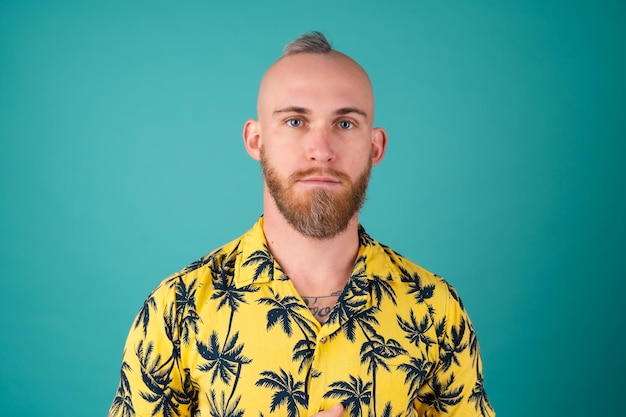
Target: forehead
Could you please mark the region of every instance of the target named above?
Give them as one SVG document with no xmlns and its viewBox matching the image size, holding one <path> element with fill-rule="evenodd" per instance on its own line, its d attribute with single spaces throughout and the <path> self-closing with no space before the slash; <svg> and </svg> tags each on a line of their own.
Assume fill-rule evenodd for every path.
<svg viewBox="0 0 626 417">
<path fill-rule="evenodd" d="M 283 57 L 268 70 L 263 78 L 259 92 L 258 103 L 260 118 L 263 113 L 271 112 L 278 108 L 289 106 L 297 106 L 322 111 L 348 107 L 361 108 L 369 115 L 373 115 L 373 93 L 369 78 L 363 69 L 352 59 L 340 53 L 334 51 L 328 54 L 317 54 L 301 53 Z"/>
</svg>

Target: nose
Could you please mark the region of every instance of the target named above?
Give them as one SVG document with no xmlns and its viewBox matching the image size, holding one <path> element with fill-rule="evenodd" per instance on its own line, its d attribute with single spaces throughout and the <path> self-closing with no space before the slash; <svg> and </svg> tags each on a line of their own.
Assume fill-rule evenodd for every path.
<svg viewBox="0 0 626 417">
<path fill-rule="evenodd" d="M 316 129 L 312 129 L 309 133 L 309 136 L 307 142 L 307 156 L 309 160 L 314 160 L 320 162 L 331 162 L 335 157 L 332 141 L 332 135 L 330 131 L 327 127 L 321 127 Z"/>
</svg>

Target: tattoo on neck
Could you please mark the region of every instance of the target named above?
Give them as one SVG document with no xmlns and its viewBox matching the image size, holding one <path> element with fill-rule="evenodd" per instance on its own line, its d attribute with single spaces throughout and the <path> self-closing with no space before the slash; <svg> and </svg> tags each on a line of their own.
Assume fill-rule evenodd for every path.
<svg viewBox="0 0 626 417">
<path fill-rule="evenodd" d="M 329 315 L 342 292 L 341 290 L 333 292 L 329 295 L 317 296 L 302 296 L 303 300 L 314 316 L 321 324 L 325 323 Z"/>
</svg>

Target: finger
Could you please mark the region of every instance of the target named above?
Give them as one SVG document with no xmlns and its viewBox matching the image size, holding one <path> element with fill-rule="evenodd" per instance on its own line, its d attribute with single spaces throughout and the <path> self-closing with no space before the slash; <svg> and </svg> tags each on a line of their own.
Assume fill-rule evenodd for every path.
<svg viewBox="0 0 626 417">
<path fill-rule="evenodd" d="M 340 403 L 327 410 L 318 413 L 313 417 L 340 417 L 342 414 L 344 409 L 341 403 Z"/>
</svg>

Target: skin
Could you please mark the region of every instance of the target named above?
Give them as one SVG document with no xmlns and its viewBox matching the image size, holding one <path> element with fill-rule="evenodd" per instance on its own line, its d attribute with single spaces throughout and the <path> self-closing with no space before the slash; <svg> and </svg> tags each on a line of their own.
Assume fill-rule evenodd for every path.
<svg viewBox="0 0 626 417">
<path fill-rule="evenodd" d="M 258 120 L 247 120 L 243 132 L 244 143 L 248 153 L 256 160 L 260 160 L 262 147 L 267 160 L 284 179 L 295 172 L 314 168 L 333 168 L 347 175 L 353 180 L 371 163 L 373 167 L 382 161 L 386 147 L 387 135 L 383 129 L 373 127 L 374 107 L 373 92 L 368 76 L 356 62 L 344 55 L 334 51 L 328 54 L 300 53 L 282 58 L 269 69 L 262 80 L 258 100 Z M 349 277 L 358 248 L 358 212 L 354 214 L 346 229 L 332 238 L 320 240 L 304 236 L 292 228 L 279 211 L 265 184 L 264 189 L 264 231 L 271 252 L 291 279 L 301 295 L 313 297 L 325 296 L 343 288 Z M 328 175 L 312 175 L 294 185 L 295 191 L 303 193 L 313 187 L 324 187 L 330 190 L 340 190 L 345 186 Z"/>
<path fill-rule="evenodd" d="M 336 192 L 345 188 L 346 184 L 321 170 L 328 167 L 337 170 L 354 181 L 369 165 L 375 166 L 383 160 L 388 137 L 383 129 L 373 127 L 374 101 L 371 83 L 365 71 L 352 59 L 336 51 L 327 54 L 299 53 L 281 58 L 266 73 L 261 83 L 258 99 L 258 120 L 247 120 L 243 130 L 244 147 L 253 159 L 261 160 L 261 148 L 265 158 L 283 179 L 294 173 L 310 169 L 320 169 L 295 183 L 292 188 L 296 194 L 306 199 L 306 191 L 319 186 Z M 264 232 L 271 252 L 293 283 L 299 294 L 308 301 L 316 300 L 318 311 L 334 306 L 341 291 L 350 277 L 358 249 L 358 212 L 354 213 L 346 229 L 331 238 L 317 239 L 302 235 L 288 223 L 278 209 L 265 183 L 263 192 L 264 212 Z M 340 416 L 344 408 L 340 405 L 314 415 L 318 417 Z M 318 313 L 316 317 L 322 324 L 326 318 Z"/>
</svg>

